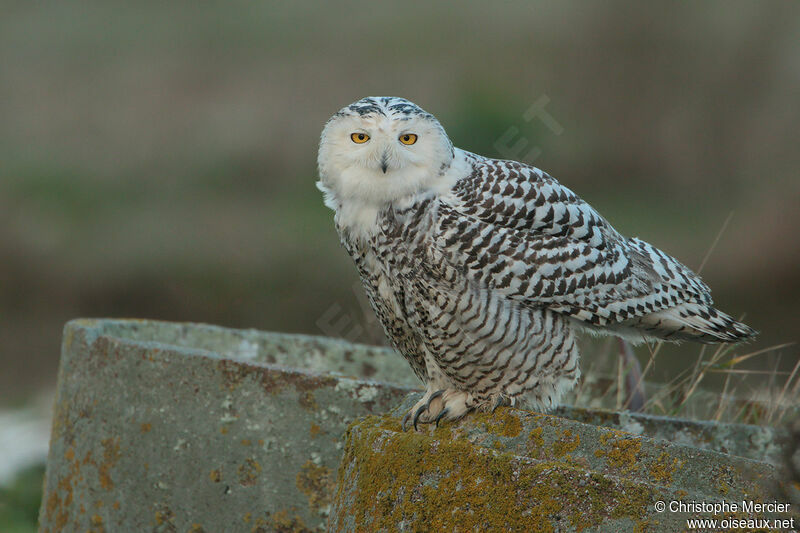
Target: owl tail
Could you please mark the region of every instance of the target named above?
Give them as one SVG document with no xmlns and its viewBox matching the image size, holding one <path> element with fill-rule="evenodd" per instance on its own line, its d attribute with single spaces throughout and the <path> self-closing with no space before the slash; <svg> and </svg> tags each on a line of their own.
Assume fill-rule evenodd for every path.
<svg viewBox="0 0 800 533">
<path fill-rule="evenodd" d="M 705 343 L 734 343 L 743 341 L 753 337 L 758 333 L 748 326 L 717 310 L 709 305 L 700 303 L 684 303 L 671 308 L 644 316 L 638 319 L 636 327 L 655 337 L 671 341 L 688 340 Z"/>
</svg>

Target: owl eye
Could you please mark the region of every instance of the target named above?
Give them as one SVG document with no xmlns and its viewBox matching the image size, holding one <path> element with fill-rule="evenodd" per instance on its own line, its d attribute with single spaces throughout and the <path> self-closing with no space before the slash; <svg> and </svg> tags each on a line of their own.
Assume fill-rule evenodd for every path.
<svg viewBox="0 0 800 533">
<path fill-rule="evenodd" d="M 417 134 L 408 133 L 406 134 L 400 135 L 399 139 L 401 143 L 405 144 L 406 145 L 413 145 L 417 140 Z"/>
<path fill-rule="evenodd" d="M 362 144 L 368 141 L 370 137 L 367 134 L 363 133 L 352 133 L 350 137 L 353 142 L 358 144 Z"/>
</svg>

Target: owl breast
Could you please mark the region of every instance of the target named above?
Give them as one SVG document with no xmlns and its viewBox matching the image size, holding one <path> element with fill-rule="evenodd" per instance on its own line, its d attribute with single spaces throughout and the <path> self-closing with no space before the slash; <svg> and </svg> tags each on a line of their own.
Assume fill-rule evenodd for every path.
<svg viewBox="0 0 800 533">
<path fill-rule="evenodd" d="M 528 391 L 533 404 L 548 407 L 554 403 L 562 390 L 570 387 L 579 375 L 577 348 L 568 321 L 554 312 L 540 308 L 528 307 L 468 278 L 464 266 L 458 263 L 458 255 L 443 245 L 437 231 L 444 206 L 439 198 L 426 198 L 402 209 L 386 208 L 378 214 L 378 231 L 365 239 L 348 238 L 347 232 L 340 232 L 345 247 L 355 261 L 369 299 L 392 344 L 409 362 L 417 375 L 427 384 L 432 382 L 435 387 L 468 391 L 477 399 L 500 395 L 516 397 Z"/>
</svg>

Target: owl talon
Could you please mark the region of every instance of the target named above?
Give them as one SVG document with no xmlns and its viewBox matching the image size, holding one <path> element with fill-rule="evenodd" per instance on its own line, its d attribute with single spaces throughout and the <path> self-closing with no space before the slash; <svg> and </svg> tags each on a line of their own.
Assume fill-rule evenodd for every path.
<svg viewBox="0 0 800 533">
<path fill-rule="evenodd" d="M 419 419 L 423 412 L 427 411 L 427 407 L 424 405 L 418 408 L 414 415 L 413 420 L 413 426 L 415 431 L 418 431 L 418 427 L 417 427 Z"/>
<path fill-rule="evenodd" d="M 402 422 L 403 431 L 411 424 L 415 431 L 419 431 L 418 424 L 435 424 L 437 428 L 442 421 L 458 420 L 472 410 L 481 405 L 469 393 L 452 389 L 444 389 L 426 393 L 404 416 Z"/>
<path fill-rule="evenodd" d="M 494 413 L 498 408 L 502 406 L 507 405 L 507 400 L 502 396 L 498 395 L 494 402 L 493 407 L 492 405 L 491 413 Z"/>
<path fill-rule="evenodd" d="M 438 429 L 440 421 L 449 413 L 449 409 L 445 407 L 436 417 L 435 420 L 435 425 Z"/>
<path fill-rule="evenodd" d="M 428 400 L 425 405 L 425 409 L 429 411 L 432 401 L 438 398 L 444 394 L 445 390 L 443 389 L 439 389 L 432 394 Z"/>
<path fill-rule="evenodd" d="M 401 424 L 402 431 L 406 431 L 408 428 L 408 423 L 411 417 L 411 411 L 409 411 L 403 418 Z"/>
<path fill-rule="evenodd" d="M 498 397 L 498 401 L 497 399 L 492 407 L 491 412 L 491 413 L 495 413 L 498 408 L 502 405 L 502 402 L 501 402 Z"/>
</svg>

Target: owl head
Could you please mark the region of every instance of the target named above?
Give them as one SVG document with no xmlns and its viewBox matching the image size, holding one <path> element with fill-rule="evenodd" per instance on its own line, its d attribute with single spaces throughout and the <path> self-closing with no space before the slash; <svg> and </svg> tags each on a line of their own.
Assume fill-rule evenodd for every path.
<svg viewBox="0 0 800 533">
<path fill-rule="evenodd" d="M 326 205 L 336 210 L 349 204 L 379 208 L 384 205 L 413 195 L 432 185 L 448 168 L 454 157 L 452 144 L 436 118 L 408 100 L 396 97 L 367 97 L 341 109 L 326 124 L 322 132 L 318 156 L 320 187 L 326 195 Z"/>
</svg>

